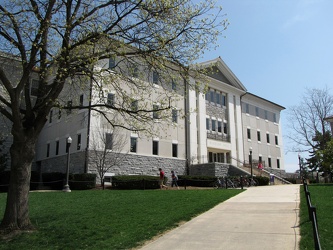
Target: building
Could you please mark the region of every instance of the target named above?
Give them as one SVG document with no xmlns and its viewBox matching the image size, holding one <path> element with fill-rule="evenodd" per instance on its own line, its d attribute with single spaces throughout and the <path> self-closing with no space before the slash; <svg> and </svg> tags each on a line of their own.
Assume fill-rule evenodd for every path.
<svg viewBox="0 0 333 250">
<path fill-rule="evenodd" d="M 198 64 L 205 76 L 198 78 L 168 77 L 157 71 L 144 66 L 138 62 L 130 67 L 122 64 L 122 60 L 118 58 L 100 60 L 94 67 L 101 82 L 107 79 L 115 84 L 104 84 L 102 88 L 95 88 L 91 79 L 79 77 L 68 79 L 69 83 L 59 97 L 59 106 L 51 110 L 46 124 L 39 137 L 36 148 L 36 170 L 43 172 L 65 172 L 67 156 L 70 149 L 70 172 L 74 173 L 99 172 L 96 163 L 100 154 L 107 153 L 107 158 L 115 158 L 115 154 L 123 155 L 122 159 L 105 172 L 112 174 L 138 174 L 157 175 L 160 166 L 168 173 L 173 169 L 179 174 L 186 174 L 192 166 L 200 165 L 204 168 L 206 163 L 218 163 L 222 166 L 241 166 L 249 162 L 250 151 L 254 161 L 262 161 L 266 168 L 284 172 L 282 132 L 280 121 L 280 112 L 285 108 L 268 100 L 247 92 L 245 87 L 222 60 L 219 58 Z M 159 110 L 150 114 L 153 120 L 145 126 L 152 129 L 154 135 L 141 132 L 135 121 L 129 115 L 103 108 L 105 104 L 121 111 L 121 105 L 126 105 L 136 112 L 146 107 Z M 127 80 L 143 82 L 145 87 L 154 90 L 149 92 L 134 88 Z M 118 127 L 111 126 L 112 122 L 133 128 L 131 131 Z M 197 81 L 206 88 L 188 88 L 188 83 L 194 86 Z M 118 88 L 126 90 L 127 97 L 119 95 Z M 113 145 L 117 141 L 123 141 L 122 145 L 117 148 Z M 114 70 L 114 65 L 124 68 L 121 72 Z M 69 148 L 66 140 L 72 138 L 71 146 Z M 126 81 L 120 75 L 127 75 Z"/>
</svg>

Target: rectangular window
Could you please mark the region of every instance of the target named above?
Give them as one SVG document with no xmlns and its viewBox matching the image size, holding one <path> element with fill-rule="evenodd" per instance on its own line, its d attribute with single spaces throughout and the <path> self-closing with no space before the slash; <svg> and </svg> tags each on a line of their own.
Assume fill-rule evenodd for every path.
<svg viewBox="0 0 333 250">
<path fill-rule="evenodd" d="M 273 122 L 276 123 L 277 122 L 277 118 L 275 112 L 273 115 Z"/>
<path fill-rule="evenodd" d="M 265 114 L 265 119 L 268 120 L 268 111 L 266 109 L 264 113 L 265 113 L 264 116 Z"/>
<path fill-rule="evenodd" d="M 222 103 L 221 101 L 222 106 L 226 106 L 226 95 L 222 94 Z"/>
<path fill-rule="evenodd" d="M 221 133 L 222 133 L 222 122 L 220 121 L 218 121 L 218 132 Z"/>
<path fill-rule="evenodd" d="M 216 131 L 216 120 L 212 120 L 211 123 L 212 121 L 212 131 Z"/>
<path fill-rule="evenodd" d="M 68 115 L 71 114 L 72 108 L 71 109 L 72 105 L 72 100 L 69 100 L 67 103 L 67 109 L 68 107 L 67 112 Z"/>
<path fill-rule="evenodd" d="M 113 134 L 111 133 L 105 133 L 105 149 L 107 149 L 112 150 L 113 140 Z"/>
<path fill-rule="evenodd" d="M 257 131 L 257 140 L 260 141 L 261 141 L 261 135 L 260 131 Z"/>
<path fill-rule="evenodd" d="M 153 155 L 158 155 L 158 150 L 159 142 L 157 141 L 153 141 L 152 150 Z"/>
<path fill-rule="evenodd" d="M 107 96 L 107 105 L 111 106 L 112 108 L 114 106 L 115 96 L 115 94 L 113 93 L 108 93 Z"/>
<path fill-rule="evenodd" d="M 134 65 L 132 65 L 131 71 L 133 72 L 131 72 L 133 77 L 138 78 L 139 76 L 139 71 L 138 66 Z"/>
<path fill-rule="evenodd" d="M 272 167 L 271 160 L 271 158 L 268 158 L 268 166 L 271 167 Z"/>
<path fill-rule="evenodd" d="M 49 123 L 52 123 L 53 111 L 51 108 L 49 115 Z"/>
<path fill-rule="evenodd" d="M 280 161 L 281 160 L 277 159 L 277 168 L 280 168 Z"/>
<path fill-rule="evenodd" d="M 59 109 L 58 112 L 58 119 L 62 119 L 61 118 L 62 113 L 61 115 L 61 109 Z"/>
<path fill-rule="evenodd" d="M 209 160 L 208 158 L 209 162 L 213 162 L 213 153 L 211 152 L 209 152 Z"/>
<path fill-rule="evenodd" d="M 256 116 L 259 117 L 259 108 L 257 107 L 255 107 Z"/>
<path fill-rule="evenodd" d="M 133 111 L 137 111 L 138 109 L 138 100 L 135 100 L 131 102 L 131 110 Z"/>
<path fill-rule="evenodd" d="M 56 141 L 56 155 L 60 154 L 59 153 L 59 141 Z"/>
<path fill-rule="evenodd" d="M 251 139 L 251 132 L 250 128 L 247 128 L 247 138 L 250 139 Z"/>
<path fill-rule="evenodd" d="M 80 150 L 81 148 L 81 134 L 78 134 L 77 137 L 77 150 Z"/>
<path fill-rule="evenodd" d="M 215 96 L 216 100 L 216 104 L 221 105 L 221 94 L 218 92 L 217 91 Z"/>
<path fill-rule="evenodd" d="M 78 104 L 82 107 L 83 106 L 84 96 L 82 93 L 80 96 L 80 101 L 79 99 L 80 104 Z"/>
<path fill-rule="evenodd" d="M 227 163 L 231 163 L 231 161 L 230 152 L 227 152 L 226 155 L 226 159 Z"/>
<path fill-rule="evenodd" d="M 266 139 L 267 143 L 270 143 L 270 137 L 268 132 L 266 135 Z"/>
<path fill-rule="evenodd" d="M 171 81 L 172 89 L 172 90 L 176 90 L 177 89 L 177 85 L 175 81 L 173 80 Z"/>
<path fill-rule="evenodd" d="M 206 118 L 206 130 L 210 130 L 210 119 L 208 118 Z"/>
<path fill-rule="evenodd" d="M 109 69 L 114 69 L 116 65 L 116 56 L 113 56 L 109 58 Z"/>
<path fill-rule="evenodd" d="M 130 152 L 136 153 L 137 151 L 137 138 L 135 137 L 131 137 L 130 142 Z"/>
<path fill-rule="evenodd" d="M 31 87 L 30 92 L 31 90 L 31 96 L 38 96 L 38 92 L 39 82 L 38 80 L 32 79 L 31 82 Z"/>
<path fill-rule="evenodd" d="M 172 121 L 173 123 L 177 123 L 178 121 L 178 110 L 174 109 L 172 109 Z"/>
<path fill-rule="evenodd" d="M 210 93 L 208 90 L 205 94 L 205 99 L 208 103 L 209 101 L 209 97 Z"/>
<path fill-rule="evenodd" d="M 223 124 L 223 132 L 224 134 L 228 134 L 228 129 L 227 124 L 225 121 Z"/>
<path fill-rule="evenodd" d="M 173 143 L 172 146 L 172 157 L 178 157 L 178 144 Z"/>
<path fill-rule="evenodd" d="M 278 136 L 276 134 L 275 136 L 275 145 L 279 145 L 278 140 Z"/>
<path fill-rule="evenodd" d="M 210 90 L 210 102 L 213 103 L 215 102 L 215 91 L 214 90 Z"/>
<path fill-rule="evenodd" d="M 246 112 L 248 115 L 249 113 L 249 104 L 245 104 Z"/>
<path fill-rule="evenodd" d="M 50 155 L 50 143 L 47 143 L 47 148 L 46 157 L 49 157 Z"/>
<path fill-rule="evenodd" d="M 160 117 L 160 111 L 159 110 L 160 106 L 156 104 L 154 104 L 153 107 L 153 119 L 159 119 Z"/>
<path fill-rule="evenodd" d="M 262 162 L 262 156 L 259 156 L 259 162 Z"/>
<path fill-rule="evenodd" d="M 153 72 L 153 83 L 158 85 L 159 80 L 159 76 L 158 72 L 154 71 Z"/>
</svg>

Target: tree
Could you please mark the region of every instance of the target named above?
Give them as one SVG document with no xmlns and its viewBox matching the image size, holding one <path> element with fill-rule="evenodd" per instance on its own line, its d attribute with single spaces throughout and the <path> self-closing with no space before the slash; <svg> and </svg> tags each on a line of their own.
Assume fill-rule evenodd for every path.
<svg viewBox="0 0 333 250">
<path fill-rule="evenodd" d="M 288 135 L 288 137 L 294 144 L 292 151 L 297 152 L 309 152 L 310 154 L 309 163 L 313 170 L 317 168 L 318 164 L 318 161 L 315 155 L 317 150 L 323 149 L 325 147 L 327 140 L 330 136 L 329 127 L 328 123 L 324 119 L 333 113 L 333 97 L 327 88 L 323 89 L 318 89 L 314 88 L 312 89 L 307 89 L 300 104 L 292 107 L 289 109 L 288 116 L 290 122 L 288 125 L 291 131 Z"/>
<path fill-rule="evenodd" d="M 104 176 L 111 168 L 120 164 L 125 159 L 127 154 L 122 151 L 127 141 L 125 136 L 120 133 L 119 129 L 108 130 L 104 129 L 93 136 L 93 140 L 92 151 L 90 154 L 90 158 L 95 170 L 96 170 L 100 180 L 100 184 L 104 187 Z"/>
<path fill-rule="evenodd" d="M 320 171 L 324 172 L 326 176 L 329 175 L 331 176 L 331 181 L 332 183 L 333 165 L 333 139 L 330 140 L 330 141 L 326 143 L 326 146 L 322 149 L 317 151 L 316 153 L 319 163 L 320 161 L 320 167 L 321 165 Z"/>
<path fill-rule="evenodd" d="M 216 7 L 214 2 L 210 0 L 195 4 L 188 0 L 163 0 L 159 1 L 147 0 L 120 0 L 108 1 L 100 0 L 54 1 L 14 0 L 2 2 L 0 6 L 0 50 L 4 58 L 0 65 L 0 111 L 12 124 L 11 133 L 14 141 L 10 148 L 11 162 L 11 175 L 5 213 L 0 227 L 10 230 L 24 230 L 34 228 L 29 217 L 28 196 L 32 162 L 34 158 L 36 141 L 47 119 L 48 114 L 53 107 L 65 109 L 86 108 L 93 108 L 103 113 L 98 107 L 104 106 L 122 115 L 126 115 L 143 123 L 149 120 L 151 113 L 172 108 L 163 100 L 171 100 L 165 96 L 160 96 L 161 103 L 167 105 L 153 108 L 143 107 L 133 111 L 129 104 L 130 98 L 125 91 L 122 92 L 121 83 L 131 84 L 134 89 L 141 90 L 140 81 L 132 81 L 130 77 L 123 77 L 120 69 L 114 70 L 120 65 L 114 65 L 114 69 L 108 69 L 109 77 L 112 70 L 118 73 L 116 78 L 108 77 L 108 81 L 123 95 L 123 103 L 116 106 L 103 103 L 93 106 L 73 106 L 58 98 L 64 87 L 79 83 L 70 79 L 90 80 L 93 88 L 102 90 L 101 79 L 106 74 L 96 66 L 100 61 L 116 56 L 122 58 L 121 65 L 127 65 L 127 71 L 137 72 L 132 66 L 136 59 L 153 71 L 158 71 L 160 76 L 159 81 L 170 79 L 173 75 L 185 80 L 187 79 L 189 67 L 206 50 L 214 47 L 218 36 L 227 26 L 227 21 L 220 17 L 221 9 Z M 32 79 L 39 80 L 32 96 Z M 122 124 L 112 124 L 132 129 L 133 125 Z M 134 123 L 136 130 L 145 129 Z M 191 73 L 195 74 L 196 69 L 191 66 Z M 145 87 L 146 94 L 152 91 Z"/>
</svg>

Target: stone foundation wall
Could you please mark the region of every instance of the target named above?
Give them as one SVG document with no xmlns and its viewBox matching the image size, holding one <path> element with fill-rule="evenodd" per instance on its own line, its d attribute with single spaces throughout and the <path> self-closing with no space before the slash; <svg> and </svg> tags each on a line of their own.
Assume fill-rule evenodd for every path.
<svg viewBox="0 0 333 250">
<path fill-rule="evenodd" d="M 193 165 L 189 167 L 189 175 L 198 176 L 210 176 L 223 177 L 227 175 L 228 173 L 229 166 L 228 164 L 218 163 L 207 163 L 205 164 L 201 164 Z"/>
</svg>

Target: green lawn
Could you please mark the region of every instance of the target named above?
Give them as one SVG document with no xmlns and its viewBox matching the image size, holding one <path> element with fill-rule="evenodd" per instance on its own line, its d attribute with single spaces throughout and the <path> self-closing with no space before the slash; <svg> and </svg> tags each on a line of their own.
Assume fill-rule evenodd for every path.
<svg viewBox="0 0 333 250">
<path fill-rule="evenodd" d="M 316 212 L 318 219 L 318 226 L 320 239 L 321 249 L 326 250 L 333 249 L 333 189 L 333 185 L 309 185 L 308 188 L 310 193 L 312 205 L 316 207 L 317 211 Z M 300 223 L 300 230 L 301 234 L 300 249 L 303 250 L 309 249 L 314 249 L 313 233 L 312 228 L 312 224 L 309 218 L 303 186 L 301 186 L 301 195 L 300 193 L 301 200 Z"/>
<path fill-rule="evenodd" d="M 137 246 L 166 230 L 175 227 L 181 222 L 186 221 L 237 194 L 243 190 L 208 189 L 210 190 L 132 190 L 128 191 L 110 190 L 73 191 L 69 193 L 58 192 L 30 193 L 30 218 L 39 231 L 27 234 L 23 234 L 9 241 L 0 240 L 0 249 L 63 249 L 129 249 Z M 6 194 L 0 193 L 0 216 L 2 217 L 5 207 Z"/>
</svg>

